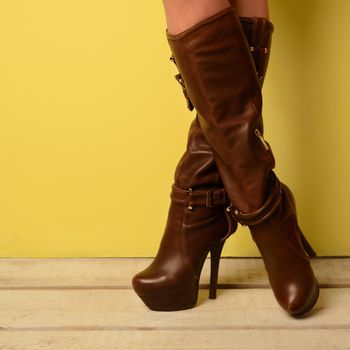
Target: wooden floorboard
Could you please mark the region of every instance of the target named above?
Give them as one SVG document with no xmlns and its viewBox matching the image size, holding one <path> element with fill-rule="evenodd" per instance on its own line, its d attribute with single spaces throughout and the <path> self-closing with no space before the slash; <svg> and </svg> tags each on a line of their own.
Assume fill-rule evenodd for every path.
<svg viewBox="0 0 350 350">
<path fill-rule="evenodd" d="M 91 259 L 0 259 L 0 350 L 63 350 L 160 349 L 216 349 L 263 349 L 350 349 L 350 258 L 321 258 L 312 260 L 316 275 L 322 286 L 319 299 L 312 312 L 298 319 L 291 317 L 279 307 L 268 284 L 262 260 L 258 258 L 221 258 L 219 281 L 222 287 L 216 300 L 208 299 L 207 283 L 209 279 L 208 262 L 206 262 L 201 278 L 201 289 L 196 307 L 188 310 L 173 312 L 157 312 L 149 310 L 135 294 L 130 285 L 132 275 L 148 265 L 152 259 L 142 258 L 99 258 Z"/>
<path fill-rule="evenodd" d="M 88 258 L 76 259 L 0 259 L 0 289 L 58 288 L 63 289 L 131 289 L 131 276 L 148 266 L 152 258 Z M 264 266 L 261 258 L 223 258 L 220 262 L 219 282 L 221 288 L 270 288 Z M 320 284 L 322 288 L 350 287 L 350 258 L 317 258 L 312 260 L 312 264 Z M 209 259 L 206 259 L 201 276 L 201 287 L 207 287 L 209 280 Z"/>
<path fill-rule="evenodd" d="M 248 349 L 261 350 L 269 350 L 273 349 L 280 350 L 323 350 L 338 349 L 345 350 L 349 349 L 349 334 L 348 330 L 333 329 L 329 330 L 284 330 L 280 331 L 272 330 L 248 330 L 238 330 L 204 331 L 196 332 L 189 330 L 169 331 L 128 330 L 119 332 L 113 331 L 91 331 L 87 332 L 81 331 L 50 331 L 46 332 L 38 331 L 18 332 L 1 334 L 2 343 L 7 345 L 0 345 L 0 350 L 40 350 L 44 349 L 67 350 L 141 350 L 145 349 L 160 350 L 176 350 L 180 349 L 191 350 L 203 349 L 208 350 L 244 350 Z"/>
<path fill-rule="evenodd" d="M 346 325 L 350 329 L 350 314 L 345 306 L 350 305 L 350 295 L 347 289 L 327 289 L 321 290 L 320 297 L 311 314 L 301 319 L 292 318 L 277 305 L 271 290 L 263 289 L 249 289 L 245 290 L 219 290 L 217 300 L 209 300 L 207 291 L 200 290 L 198 303 L 195 308 L 177 312 L 156 312 L 148 310 L 131 290 L 115 291 L 108 290 L 82 291 L 39 291 L 35 290 L 17 291 L 0 291 L 0 326 L 3 331 L 8 329 L 37 327 L 41 329 L 46 329 L 66 327 L 74 329 L 82 329 L 112 327 L 119 329 L 129 328 L 138 329 L 144 327 L 155 329 L 204 329 L 239 328 L 250 327 L 259 329 L 268 327 L 279 328 L 322 328 L 326 329 L 338 326 L 342 328 Z"/>
</svg>

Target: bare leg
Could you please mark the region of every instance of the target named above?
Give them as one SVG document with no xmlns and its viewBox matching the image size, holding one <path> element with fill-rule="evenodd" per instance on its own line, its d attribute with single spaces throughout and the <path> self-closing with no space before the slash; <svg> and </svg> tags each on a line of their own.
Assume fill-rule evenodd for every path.
<svg viewBox="0 0 350 350">
<path fill-rule="evenodd" d="M 219 12 L 220 11 L 231 6 L 229 0 L 163 0 L 166 18 L 168 32 L 171 34 L 177 34 L 185 30 L 204 19 Z"/>
<path fill-rule="evenodd" d="M 263 17 L 269 20 L 268 0 L 228 0 L 231 4 L 236 10 L 236 11 L 239 16 L 248 17 Z"/>
</svg>

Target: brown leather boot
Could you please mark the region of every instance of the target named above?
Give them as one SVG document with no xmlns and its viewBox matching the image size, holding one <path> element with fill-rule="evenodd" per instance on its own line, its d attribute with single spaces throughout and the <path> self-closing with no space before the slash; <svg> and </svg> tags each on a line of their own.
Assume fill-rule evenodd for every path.
<svg viewBox="0 0 350 350">
<path fill-rule="evenodd" d="M 175 173 L 175 183 L 178 187 L 187 189 L 196 187 L 203 188 L 203 186 L 212 187 L 214 186 L 224 188 L 222 181 L 215 162 L 212 148 L 206 139 L 201 129 L 197 114 L 190 127 L 188 137 L 187 148 L 177 166 Z M 272 23 L 266 19 L 261 17 L 240 17 L 240 21 L 253 58 L 259 82 L 262 88 L 266 73 L 270 54 L 271 42 L 272 35 L 274 28 Z M 187 93 L 182 76 L 179 72 L 175 77 L 182 87 L 183 93 L 187 102 L 187 107 L 191 112 L 194 108 L 193 105 Z M 173 55 L 169 58 L 176 64 Z"/>
<path fill-rule="evenodd" d="M 136 292 L 149 308 L 156 310 L 177 310 L 194 307 L 197 299 L 199 279 L 202 267 L 209 250 L 211 251 L 211 276 L 209 298 L 216 298 L 216 290 L 220 255 L 225 239 L 237 229 L 237 224 L 225 210 L 229 203 L 229 199 L 226 194 L 214 158 L 213 152 L 202 131 L 196 115 L 191 125 L 188 136 L 187 148 L 176 168 L 174 178 L 171 195 L 171 200 L 166 227 L 156 257 L 148 267 L 133 277 L 133 286 Z M 262 85 L 268 63 L 273 25 L 264 18 L 250 18 L 242 17 L 241 22 L 256 65 L 258 76 Z M 193 111 L 193 107 L 184 90 L 189 109 Z M 181 75 L 177 73 L 176 78 L 184 88 Z"/>
<path fill-rule="evenodd" d="M 234 9 L 230 7 L 200 22 L 179 34 L 173 35 L 166 31 L 168 42 L 178 68 L 184 81 L 186 92 L 197 112 L 199 122 L 206 139 L 212 147 L 217 166 L 231 203 L 227 210 L 237 222 L 249 226 L 253 238 L 263 258 L 273 292 L 280 305 L 292 315 L 299 315 L 311 309 L 318 299 L 319 287 L 311 266 L 309 258 L 315 255 L 298 225 L 294 198 L 289 188 L 279 181 L 273 170 L 275 166 L 275 159 L 270 145 L 263 137 L 262 102 L 261 89 L 252 58 L 239 21 Z"/>
</svg>

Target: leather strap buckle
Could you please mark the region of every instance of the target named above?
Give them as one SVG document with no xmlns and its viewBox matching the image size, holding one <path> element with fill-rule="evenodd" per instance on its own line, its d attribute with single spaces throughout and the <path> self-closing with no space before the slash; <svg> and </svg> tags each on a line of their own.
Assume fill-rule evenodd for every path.
<svg viewBox="0 0 350 350">
<path fill-rule="evenodd" d="M 220 189 L 196 190 L 189 189 L 185 190 L 180 188 L 173 184 L 172 187 L 171 198 L 175 203 L 186 206 L 191 210 L 196 206 L 203 207 L 211 208 L 219 206 L 227 205 L 227 197 L 226 192 L 224 188 Z"/>
<path fill-rule="evenodd" d="M 210 190 L 206 192 L 206 198 L 205 203 L 207 208 L 210 208 L 215 207 L 219 205 L 224 205 L 227 201 L 226 195 L 226 191 L 223 189 L 219 190 Z"/>
<path fill-rule="evenodd" d="M 186 89 L 185 86 L 184 82 L 180 73 L 179 73 L 175 75 L 175 79 L 179 82 L 182 88 L 183 93 L 185 97 L 187 103 L 187 107 L 191 112 L 194 108 L 194 107 L 189 97 Z M 175 59 L 175 58 L 172 54 L 169 59 L 177 66 Z"/>
<path fill-rule="evenodd" d="M 258 209 L 254 211 L 249 213 L 245 213 L 241 212 L 237 209 L 234 209 L 232 203 L 226 209 L 232 216 L 236 221 L 245 226 L 247 225 L 250 226 L 256 225 L 261 223 L 273 215 L 274 213 L 280 205 L 282 201 L 282 194 L 283 192 L 281 184 L 276 175 L 274 175 L 275 179 L 275 183 L 263 205 Z"/>
<path fill-rule="evenodd" d="M 187 107 L 191 112 L 194 108 L 194 107 L 189 97 L 186 89 L 185 86 L 184 82 L 180 73 L 179 73 L 175 75 L 175 79 L 179 82 L 182 88 L 183 93 L 185 97 L 187 103 Z"/>
</svg>

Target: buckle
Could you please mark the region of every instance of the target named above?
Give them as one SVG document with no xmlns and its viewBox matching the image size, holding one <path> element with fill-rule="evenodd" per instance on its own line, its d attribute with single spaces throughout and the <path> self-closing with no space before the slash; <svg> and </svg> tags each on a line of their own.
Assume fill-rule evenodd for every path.
<svg viewBox="0 0 350 350">
<path fill-rule="evenodd" d="M 208 191 L 206 194 L 206 206 L 207 208 L 211 208 L 213 205 L 212 206 L 213 198 L 213 191 Z"/>
<path fill-rule="evenodd" d="M 230 213 L 235 220 L 244 226 L 251 226 L 256 225 L 261 223 L 273 215 L 282 202 L 282 196 L 283 192 L 281 184 L 276 175 L 273 173 L 274 178 L 275 182 L 272 189 L 267 198 L 261 207 L 254 211 L 249 213 L 244 213 L 233 207 L 232 202 L 225 210 Z"/>
<path fill-rule="evenodd" d="M 191 112 L 194 108 L 194 107 L 189 97 L 186 89 L 185 86 L 184 82 L 180 73 L 179 73 L 175 75 L 175 79 L 178 81 L 182 88 L 183 93 L 185 97 L 187 103 L 187 107 Z"/>
<path fill-rule="evenodd" d="M 193 190 L 192 188 L 186 189 L 188 190 L 178 188 L 175 184 L 172 184 L 171 199 L 178 204 L 182 205 L 187 206 L 189 210 L 193 210 L 196 206 L 202 207 L 206 207 L 211 208 L 228 204 L 227 203 L 227 196 L 226 192 L 224 188 L 219 189 L 203 190 Z"/>
<path fill-rule="evenodd" d="M 227 196 L 225 189 L 222 190 L 218 189 L 214 189 L 206 192 L 205 197 L 205 205 L 207 208 L 211 208 L 215 207 L 219 205 L 223 205 L 227 204 L 228 199 Z"/>
</svg>

